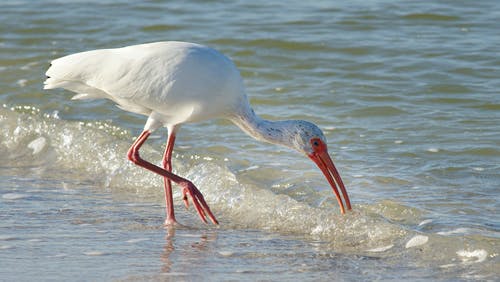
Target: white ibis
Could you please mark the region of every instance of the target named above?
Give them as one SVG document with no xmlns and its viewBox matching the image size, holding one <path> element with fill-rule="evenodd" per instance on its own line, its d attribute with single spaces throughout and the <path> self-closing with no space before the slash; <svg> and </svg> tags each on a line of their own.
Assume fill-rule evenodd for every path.
<svg viewBox="0 0 500 282">
<path fill-rule="evenodd" d="M 171 181 L 177 183 L 182 189 L 184 204 L 189 207 L 188 195 L 201 219 L 207 224 L 207 215 L 214 224 L 218 222 L 198 189 L 191 181 L 172 173 L 171 158 L 177 131 L 181 124 L 217 118 L 224 118 L 230 120 L 248 134 L 258 140 L 282 145 L 293 148 L 306 155 L 315 162 L 325 176 L 332 188 L 343 215 L 345 211 L 337 186 L 341 189 L 347 209 L 351 209 L 349 198 L 341 178 L 327 151 L 326 140 L 321 130 L 310 122 L 299 120 L 271 121 L 263 119 L 255 114 L 248 101 L 240 74 L 233 62 L 228 58 L 214 49 L 197 44 L 182 42 L 158 42 L 113 49 L 101 49 L 73 54 L 54 60 L 46 73 L 47 79 L 44 83 L 44 89 L 62 88 L 78 93 L 72 99 L 106 98 L 112 100 L 123 110 L 148 116 L 144 129 L 128 151 L 128 159 L 135 163 L 164 177 L 164 183 L 166 206 L 166 225 L 176 225 L 172 196 Z M 168 129 L 168 136 L 162 164 L 163 168 L 142 159 L 139 154 L 139 150 L 152 132 L 163 126 Z"/>
</svg>

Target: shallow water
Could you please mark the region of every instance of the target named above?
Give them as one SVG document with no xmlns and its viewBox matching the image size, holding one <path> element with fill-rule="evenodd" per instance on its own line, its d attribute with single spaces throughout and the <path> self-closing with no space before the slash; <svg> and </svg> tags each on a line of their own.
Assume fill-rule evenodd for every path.
<svg viewBox="0 0 500 282">
<path fill-rule="evenodd" d="M 414 280 L 495 280 L 499 273 L 499 220 L 500 106 L 500 62 L 497 51 L 499 7 L 496 1 L 467 2 L 453 1 L 408 3 L 401 1 L 358 1 L 332 4 L 328 1 L 273 3 L 156 2 L 106 1 L 61 3 L 48 1 L 7 1 L 0 5 L 0 95 L 3 106 L 0 110 L 0 183 L 0 278 L 8 280 L 66 280 L 84 275 L 85 280 L 201 280 L 209 273 L 212 280 L 388 280 L 403 278 Z M 203 225 L 193 212 L 182 209 L 179 190 L 174 194 L 179 221 L 190 227 L 167 230 L 163 228 L 162 180 L 126 161 L 125 153 L 146 119 L 122 111 L 108 101 L 72 102 L 70 93 L 61 90 L 41 91 L 44 73 L 51 59 L 78 51 L 162 40 L 192 41 L 212 46 L 231 57 L 241 70 L 252 105 L 258 113 L 269 119 L 306 119 L 317 123 L 325 132 L 333 158 L 347 186 L 355 210 L 341 217 L 330 188 L 317 168 L 308 159 L 284 148 L 256 142 L 227 121 L 213 121 L 183 126 L 174 151 L 174 171 L 190 179 L 200 188 L 222 225 L 218 228 Z M 145 158 L 160 161 L 166 131 L 159 131 L 145 148 Z"/>
</svg>

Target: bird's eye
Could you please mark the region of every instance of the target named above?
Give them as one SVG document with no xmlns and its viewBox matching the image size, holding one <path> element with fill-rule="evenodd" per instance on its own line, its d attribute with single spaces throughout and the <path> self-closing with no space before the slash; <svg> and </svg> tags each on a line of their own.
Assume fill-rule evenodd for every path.
<svg viewBox="0 0 500 282">
<path fill-rule="evenodd" d="M 315 140 L 315 141 L 312 142 L 313 146 L 317 147 L 318 145 L 319 147 L 319 142 Z"/>
</svg>

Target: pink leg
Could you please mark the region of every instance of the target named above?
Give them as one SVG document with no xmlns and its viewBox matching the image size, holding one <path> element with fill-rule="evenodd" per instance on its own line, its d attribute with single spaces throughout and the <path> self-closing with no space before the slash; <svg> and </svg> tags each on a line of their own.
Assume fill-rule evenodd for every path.
<svg viewBox="0 0 500 282">
<path fill-rule="evenodd" d="M 166 216 L 165 225 L 172 225 L 177 223 L 174 212 L 172 190 L 171 181 L 168 177 L 164 177 L 164 186 L 166 206 Z M 171 132 L 169 134 L 167 141 L 166 148 L 164 154 L 162 163 L 165 170 L 171 173 L 172 169 L 171 159 L 176 136 L 175 128 L 171 128 Z"/>
<path fill-rule="evenodd" d="M 127 154 L 129 159 L 136 164 L 169 179 L 179 185 L 183 188 L 184 201 L 187 207 L 188 203 L 187 196 L 189 195 L 202 221 L 207 222 L 206 218 L 207 214 L 210 219 L 214 224 L 218 224 L 218 222 L 210 210 L 203 196 L 192 182 L 176 175 L 151 163 L 144 160 L 140 157 L 139 152 L 141 147 L 150 135 L 151 131 L 144 130 L 132 145 Z"/>
</svg>

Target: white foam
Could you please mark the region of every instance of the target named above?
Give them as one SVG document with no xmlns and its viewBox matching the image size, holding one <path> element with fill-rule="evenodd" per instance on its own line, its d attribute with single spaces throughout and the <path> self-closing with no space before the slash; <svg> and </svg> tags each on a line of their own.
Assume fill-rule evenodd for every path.
<svg viewBox="0 0 500 282">
<path fill-rule="evenodd" d="M 27 84 L 28 80 L 26 79 L 19 79 L 16 83 L 21 87 L 25 87 Z"/>
<path fill-rule="evenodd" d="M 461 258 L 464 263 L 479 263 L 485 261 L 488 255 L 487 251 L 482 249 L 478 249 L 472 251 L 460 250 L 455 253 Z M 473 261 L 470 260 L 473 259 L 477 259 Z"/>
<path fill-rule="evenodd" d="M 46 138 L 42 137 L 38 137 L 38 138 L 30 142 L 27 146 L 29 148 L 33 150 L 33 155 L 35 155 L 41 152 L 45 147 L 47 143 Z"/>
<path fill-rule="evenodd" d="M 31 62 L 21 67 L 21 70 L 28 70 L 32 68 L 34 66 L 40 65 L 39 64 L 39 62 Z"/>
<path fill-rule="evenodd" d="M 391 244 L 390 245 L 379 247 L 367 250 L 369 252 L 383 252 L 390 249 L 395 245 Z"/>
<path fill-rule="evenodd" d="M 147 238 L 135 238 L 137 239 L 132 239 L 125 241 L 128 243 L 136 243 L 150 240 Z"/>
<path fill-rule="evenodd" d="M 193 156 L 193 161 L 189 161 L 191 156 L 187 153 L 174 156 L 174 168 L 179 174 L 193 182 L 199 188 L 215 215 L 238 227 L 249 227 L 264 230 L 278 231 L 282 233 L 304 234 L 321 240 L 334 242 L 340 246 L 351 246 L 353 242 L 365 242 L 355 245 L 363 251 L 379 244 L 384 246 L 392 243 L 394 239 L 406 234 L 406 231 L 380 217 L 367 216 L 362 209 L 355 208 L 345 216 L 341 215 L 331 192 L 326 195 L 333 208 L 316 207 L 305 200 L 295 198 L 285 194 L 278 194 L 269 189 L 273 184 L 287 181 L 280 180 L 280 175 L 275 183 L 263 183 L 242 180 L 228 165 L 216 157 L 211 162 L 205 159 L 206 155 Z M 108 181 L 108 185 L 136 193 L 140 196 L 154 195 L 159 199 L 163 196 L 161 191 L 162 179 L 141 168 L 136 167 L 126 159 L 125 154 L 130 145 L 131 136 L 108 134 L 105 130 L 79 122 L 72 122 L 53 119 L 45 119 L 39 122 L 21 120 L 19 124 L 16 119 L 10 130 L 24 136 L 25 132 L 42 132 L 47 139 L 45 149 L 49 146 L 59 161 L 55 165 Z M 142 152 L 146 159 L 160 159 L 164 146 L 154 147 L 151 142 L 144 145 Z M 4 199 L 21 199 L 28 195 L 3 195 Z M 181 203 L 182 193 L 177 188 L 174 193 L 175 201 Z M 87 252 L 86 255 L 102 255 L 102 252 Z M 138 242 L 136 238 L 125 238 L 131 243 Z M 323 186 L 329 185 L 325 180 L 318 176 Z M 245 169 L 259 168 L 257 164 L 249 166 Z M 359 174 L 354 177 L 363 178 L 365 174 Z M 191 208 L 190 212 L 195 218 L 196 214 Z"/>
<path fill-rule="evenodd" d="M 432 153 L 436 153 L 440 151 L 439 150 L 438 148 L 428 148 L 427 151 Z"/>
<path fill-rule="evenodd" d="M 456 264 L 444 264 L 446 265 L 441 265 L 438 267 L 443 268 L 450 268 L 456 266 Z"/>
<path fill-rule="evenodd" d="M 250 166 L 246 168 L 244 168 L 238 171 L 240 172 L 244 172 L 257 169 L 260 167 L 257 165 L 252 165 L 254 166 Z"/>
<path fill-rule="evenodd" d="M 222 256 L 226 257 L 230 257 L 230 256 L 234 255 L 234 252 L 228 251 L 219 251 L 218 253 Z"/>
<path fill-rule="evenodd" d="M 66 257 L 69 255 L 65 253 L 60 253 L 58 254 L 47 256 L 47 258 L 59 258 Z"/>
<path fill-rule="evenodd" d="M 30 196 L 28 194 L 14 193 L 7 193 L 2 195 L 2 198 L 8 200 L 17 200 L 27 198 Z"/>
<path fill-rule="evenodd" d="M 63 135 L 62 136 L 62 145 L 67 148 L 71 146 L 73 138 L 71 134 L 65 134 Z"/>
<path fill-rule="evenodd" d="M 23 130 L 21 127 L 22 126 L 17 126 L 13 131 L 13 135 L 15 136 L 19 136 L 20 134 Z M 11 110 L 14 110 L 14 108 L 11 108 Z"/>
<path fill-rule="evenodd" d="M 320 225 L 318 225 L 311 230 L 311 235 L 318 235 L 324 232 L 324 228 Z"/>
<path fill-rule="evenodd" d="M 453 230 L 447 231 L 443 231 L 437 232 L 437 234 L 445 236 L 449 235 L 460 234 L 465 234 L 469 233 L 470 228 L 458 228 Z"/>
<path fill-rule="evenodd" d="M 106 253 L 98 251 L 87 251 L 89 252 L 85 252 L 82 254 L 89 256 L 102 256 L 106 254 Z"/>
<path fill-rule="evenodd" d="M 417 235 L 413 237 L 406 243 L 405 248 L 410 248 L 426 244 L 428 241 L 428 236 L 421 235 Z"/>
<path fill-rule="evenodd" d="M 428 219 L 424 220 L 418 224 L 418 226 L 422 226 L 430 223 L 434 220 L 431 219 Z"/>
</svg>

